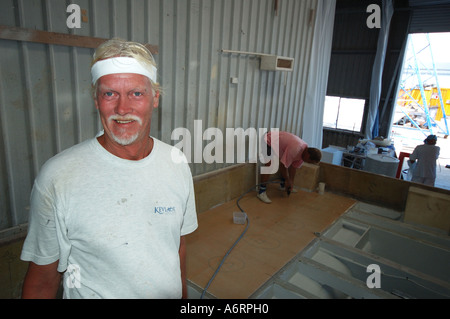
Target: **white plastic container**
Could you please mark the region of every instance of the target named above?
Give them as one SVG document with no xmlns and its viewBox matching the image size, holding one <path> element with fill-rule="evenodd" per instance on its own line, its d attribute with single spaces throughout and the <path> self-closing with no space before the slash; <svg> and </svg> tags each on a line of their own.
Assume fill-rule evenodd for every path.
<svg viewBox="0 0 450 319">
<path fill-rule="evenodd" d="M 245 224 L 247 216 L 247 214 L 243 212 L 233 212 L 233 222 L 236 224 Z"/>
<path fill-rule="evenodd" d="M 331 145 L 330 146 L 326 148 L 321 150 L 322 154 L 322 162 L 324 162 L 336 165 L 341 165 L 341 164 L 344 148 L 339 147 Z"/>
<path fill-rule="evenodd" d="M 395 178 L 399 163 L 398 159 L 393 157 L 381 154 L 371 154 L 367 156 L 365 163 L 364 170 L 370 172 Z"/>
<path fill-rule="evenodd" d="M 318 193 L 321 195 L 323 195 L 325 191 L 325 184 L 324 182 L 320 182 L 319 185 L 318 189 Z"/>
</svg>

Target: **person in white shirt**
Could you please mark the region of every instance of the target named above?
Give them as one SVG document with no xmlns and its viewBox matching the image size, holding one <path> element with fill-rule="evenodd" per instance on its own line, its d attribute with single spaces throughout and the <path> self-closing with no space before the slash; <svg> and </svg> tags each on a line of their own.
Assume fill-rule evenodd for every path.
<svg viewBox="0 0 450 319">
<path fill-rule="evenodd" d="M 28 232 L 20 258 L 30 263 L 24 282 L 22 298 L 54 298 L 63 279 L 63 298 L 187 298 L 185 269 L 186 245 L 184 236 L 198 228 L 192 177 L 187 161 L 173 161 L 173 154 L 183 157 L 179 150 L 150 136 L 152 112 L 159 104 L 159 89 L 155 64 L 150 52 L 141 44 L 114 39 L 99 46 L 95 52 L 91 71 L 95 105 L 99 112 L 103 130 L 95 137 L 72 147 L 56 155 L 45 163 L 35 181 L 31 196 L 31 206 Z"/>
<path fill-rule="evenodd" d="M 424 140 L 424 144 L 418 145 L 410 156 L 410 161 L 413 163 L 417 162 L 413 171 L 411 181 L 413 182 L 422 183 L 426 185 L 433 186 L 435 185 L 436 175 L 436 161 L 439 157 L 440 151 L 440 147 L 436 146 L 437 139 L 437 135 L 430 135 Z"/>
</svg>

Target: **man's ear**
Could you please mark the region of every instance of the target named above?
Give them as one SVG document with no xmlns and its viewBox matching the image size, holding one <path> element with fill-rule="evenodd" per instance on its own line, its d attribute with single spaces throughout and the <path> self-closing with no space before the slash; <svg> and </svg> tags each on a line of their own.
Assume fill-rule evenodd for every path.
<svg viewBox="0 0 450 319">
<path fill-rule="evenodd" d="M 97 102 L 98 96 L 98 87 L 96 86 L 94 87 L 93 85 L 91 92 L 92 90 L 92 95 L 96 109 L 98 110 L 99 109 L 98 104 L 98 100 Z"/>
<path fill-rule="evenodd" d="M 94 101 L 95 107 L 98 111 L 99 108 L 98 105 L 97 98 L 94 97 Z"/>
<path fill-rule="evenodd" d="M 154 103 L 153 107 L 156 108 L 158 107 L 159 103 L 160 92 L 158 91 L 156 91 L 154 97 Z"/>
</svg>

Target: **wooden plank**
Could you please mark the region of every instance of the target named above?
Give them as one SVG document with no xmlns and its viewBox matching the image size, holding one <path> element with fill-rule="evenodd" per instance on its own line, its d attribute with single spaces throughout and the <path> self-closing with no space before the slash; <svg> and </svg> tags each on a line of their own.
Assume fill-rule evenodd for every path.
<svg viewBox="0 0 450 319">
<path fill-rule="evenodd" d="M 0 39 L 33 42 L 39 43 L 59 45 L 89 48 L 97 48 L 102 43 L 109 39 L 61 33 L 15 27 L 10 26 L 0 25 Z M 158 54 L 158 46 L 149 44 L 145 44 L 152 54 Z"/>
<path fill-rule="evenodd" d="M 436 192 L 412 186 L 410 186 L 405 211 L 405 216 L 404 218 L 405 222 L 419 224 L 441 229 L 450 234 L 450 195 Z"/>
<path fill-rule="evenodd" d="M 218 298 L 248 298 L 292 259 L 315 238 L 314 232 L 322 232 L 356 202 L 352 199 L 325 192 L 324 196 L 313 192 L 300 191 L 292 194 L 288 197 L 284 192 L 278 190 L 278 185 L 268 185 L 268 195 L 274 201 L 270 205 L 263 203 L 256 198 L 255 192 L 251 192 L 243 198 L 240 204 L 249 216 L 250 223 L 247 233 L 231 252 L 207 291 Z M 242 232 L 246 225 L 233 224 L 232 217 L 233 212 L 238 210 L 235 200 L 226 203 L 198 215 L 199 221 L 199 228 L 187 237 L 187 278 L 200 287 L 205 287 L 225 254 Z"/>
</svg>

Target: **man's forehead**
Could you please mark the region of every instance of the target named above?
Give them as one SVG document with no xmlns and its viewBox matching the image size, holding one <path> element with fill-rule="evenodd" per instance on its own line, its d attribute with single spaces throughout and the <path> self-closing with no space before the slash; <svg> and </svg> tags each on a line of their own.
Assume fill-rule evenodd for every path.
<svg viewBox="0 0 450 319">
<path fill-rule="evenodd" d="M 109 74 L 101 77 L 98 81 L 99 87 L 112 86 L 117 85 L 124 86 L 122 85 L 131 86 L 137 86 L 147 88 L 151 88 L 151 81 L 145 76 L 140 74 L 128 73 L 118 73 L 116 74 Z"/>
</svg>

